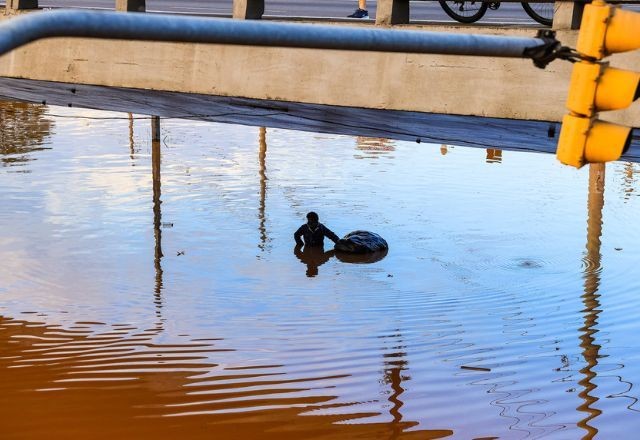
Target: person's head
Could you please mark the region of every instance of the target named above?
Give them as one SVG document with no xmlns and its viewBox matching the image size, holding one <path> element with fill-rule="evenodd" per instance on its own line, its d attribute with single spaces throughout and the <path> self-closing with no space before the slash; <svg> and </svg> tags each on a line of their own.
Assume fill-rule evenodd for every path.
<svg viewBox="0 0 640 440">
<path fill-rule="evenodd" d="M 309 212 L 306 216 L 308 224 L 310 225 L 314 225 L 318 224 L 319 220 L 319 217 L 317 213 L 313 212 Z"/>
</svg>

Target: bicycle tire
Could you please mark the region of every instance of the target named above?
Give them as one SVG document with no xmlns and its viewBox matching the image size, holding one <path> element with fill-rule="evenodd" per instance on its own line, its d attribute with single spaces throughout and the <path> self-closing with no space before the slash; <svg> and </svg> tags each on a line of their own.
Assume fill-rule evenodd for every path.
<svg viewBox="0 0 640 440">
<path fill-rule="evenodd" d="M 442 8 L 447 15 L 457 21 L 463 23 L 473 23 L 481 19 L 485 14 L 488 7 L 488 3 L 474 0 L 470 1 L 466 0 L 438 0 Z M 475 6 L 477 5 L 477 9 L 467 9 L 470 11 L 476 11 L 471 13 L 471 15 L 463 15 L 465 4 L 469 4 Z"/>
<path fill-rule="evenodd" d="M 528 2 L 521 2 L 521 4 L 526 13 L 535 21 L 546 26 L 552 26 L 553 21 L 554 7 L 554 3 L 538 3 L 532 2 L 531 4 Z M 537 6 L 531 6 L 533 5 L 539 5 Z"/>
</svg>

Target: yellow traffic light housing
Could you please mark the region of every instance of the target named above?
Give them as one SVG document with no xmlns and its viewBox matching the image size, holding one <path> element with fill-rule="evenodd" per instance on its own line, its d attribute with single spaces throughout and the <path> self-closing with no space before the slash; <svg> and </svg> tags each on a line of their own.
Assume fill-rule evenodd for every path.
<svg viewBox="0 0 640 440">
<path fill-rule="evenodd" d="M 640 73 L 608 67 L 608 63 L 592 63 L 581 61 L 574 64 L 567 101 L 567 108 L 577 114 L 588 116 L 600 111 L 623 109 L 631 105 L 640 95 Z"/>
<path fill-rule="evenodd" d="M 603 0 L 596 0 L 585 7 L 577 45 L 577 50 L 582 60 L 575 63 L 572 73 L 566 107 L 571 111 L 564 117 L 558 143 L 557 156 L 562 163 L 579 168 L 586 163 L 595 162 L 604 162 L 616 160 L 629 148 L 632 136 L 632 128 L 598 120 L 596 115 L 600 111 L 624 109 L 640 97 L 640 73 L 613 68 L 608 63 L 599 61 L 609 54 L 627 51 L 640 48 L 640 14 L 608 5 Z"/>
<path fill-rule="evenodd" d="M 585 5 L 576 50 L 583 55 L 598 60 L 614 53 L 624 52 L 640 48 L 640 32 L 636 31 L 640 28 L 640 16 L 637 12 L 627 11 L 615 6 L 611 6 L 600 0 L 596 0 L 592 3 Z"/>
<path fill-rule="evenodd" d="M 563 118 L 557 153 L 557 157 L 562 163 L 579 168 L 588 163 L 595 163 L 612 161 L 616 160 L 627 151 L 630 145 L 632 132 L 630 127 L 620 125 L 585 117 L 573 115 L 567 115 Z"/>
</svg>

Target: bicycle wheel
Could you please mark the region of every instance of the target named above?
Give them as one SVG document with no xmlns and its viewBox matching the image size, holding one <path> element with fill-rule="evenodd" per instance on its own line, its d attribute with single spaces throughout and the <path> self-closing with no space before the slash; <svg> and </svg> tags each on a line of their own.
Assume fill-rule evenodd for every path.
<svg viewBox="0 0 640 440">
<path fill-rule="evenodd" d="M 554 3 L 536 3 L 522 2 L 521 4 L 526 13 L 533 19 L 539 23 L 548 26 L 552 26 L 554 10 Z"/>
<path fill-rule="evenodd" d="M 455 20 L 464 23 L 474 23 L 484 16 L 488 8 L 488 4 L 481 1 L 453 0 L 438 0 L 445 13 Z"/>
</svg>

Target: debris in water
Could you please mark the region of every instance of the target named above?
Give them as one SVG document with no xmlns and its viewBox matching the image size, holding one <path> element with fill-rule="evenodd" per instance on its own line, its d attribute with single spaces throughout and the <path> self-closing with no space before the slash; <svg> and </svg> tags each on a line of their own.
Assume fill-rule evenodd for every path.
<svg viewBox="0 0 640 440">
<path fill-rule="evenodd" d="M 476 371 L 490 372 L 491 370 L 490 368 L 478 367 L 462 365 L 460 368 L 463 369 L 471 370 Z"/>
</svg>

